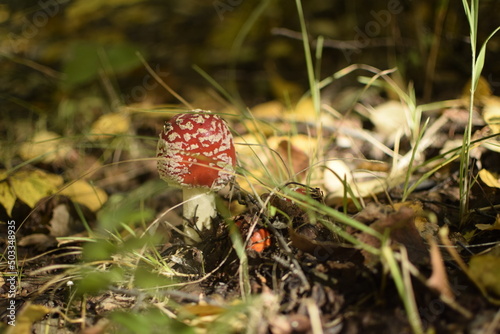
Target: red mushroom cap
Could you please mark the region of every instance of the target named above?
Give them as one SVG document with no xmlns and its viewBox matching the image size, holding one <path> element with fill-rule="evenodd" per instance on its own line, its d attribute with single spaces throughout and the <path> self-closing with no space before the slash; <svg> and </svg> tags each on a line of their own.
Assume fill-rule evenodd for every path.
<svg viewBox="0 0 500 334">
<path fill-rule="evenodd" d="M 204 110 L 193 110 L 197 113 L 178 114 L 165 123 L 163 132 L 161 133 L 157 148 L 157 167 L 161 178 L 170 184 L 185 187 L 208 187 L 215 191 L 219 190 L 234 178 L 234 167 L 236 163 L 236 155 L 232 136 L 225 122 L 218 116 Z"/>
<path fill-rule="evenodd" d="M 267 229 L 262 228 L 253 232 L 253 233 L 250 239 L 250 243 L 247 247 L 247 249 L 251 249 L 256 251 L 260 253 L 261 252 L 265 249 L 271 246 L 271 241 L 270 234 Z"/>
</svg>

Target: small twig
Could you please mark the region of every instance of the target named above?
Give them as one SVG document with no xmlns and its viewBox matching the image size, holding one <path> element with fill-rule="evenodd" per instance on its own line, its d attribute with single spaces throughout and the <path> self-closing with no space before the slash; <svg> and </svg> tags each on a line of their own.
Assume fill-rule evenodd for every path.
<svg viewBox="0 0 500 334">
<path fill-rule="evenodd" d="M 146 68 L 147 70 L 159 84 L 183 104 L 190 109 L 194 109 L 192 105 L 183 98 L 177 93 L 161 79 L 146 61 L 143 56 L 139 53 L 137 53 L 137 55 L 140 60 Z"/>
<path fill-rule="evenodd" d="M 25 66 L 29 67 L 46 75 L 59 80 L 62 75 L 63 74 L 47 66 L 38 63 L 29 59 L 23 58 L 8 54 L 4 52 L 0 52 L 0 56 L 4 56 L 12 61 Z"/>
<path fill-rule="evenodd" d="M 221 305 L 215 300 L 210 298 L 204 297 L 203 298 L 198 295 L 177 290 L 164 290 L 159 293 L 165 296 L 179 298 L 191 302 L 198 303 L 202 300 L 208 304 L 213 305 Z M 139 298 L 144 299 L 148 294 L 137 289 L 126 289 L 110 286 L 109 290 L 114 292 L 114 293 L 126 295 Z"/>
<path fill-rule="evenodd" d="M 361 42 L 357 40 L 344 40 L 324 39 L 323 43 L 323 47 L 343 50 L 357 50 L 370 47 L 391 46 L 395 45 L 393 39 L 387 38 L 375 38 L 373 39 L 369 39 L 369 43 Z M 273 35 L 282 36 L 297 40 L 302 40 L 302 34 L 303 33 L 284 28 L 274 28 L 270 31 Z M 316 41 L 311 42 L 312 47 L 316 47 L 317 43 Z"/>
<path fill-rule="evenodd" d="M 291 264 L 287 263 L 282 259 L 277 256 L 273 256 L 273 259 L 282 264 L 286 264 L 285 267 L 288 267 L 295 274 L 299 277 L 303 284 L 305 289 L 308 290 L 311 288 L 310 284 L 305 275 L 301 267 L 299 261 L 295 257 L 290 248 L 283 237 L 265 216 L 264 218 L 268 228 L 272 231 L 273 236 L 276 237 L 285 254 L 290 258 Z"/>
</svg>

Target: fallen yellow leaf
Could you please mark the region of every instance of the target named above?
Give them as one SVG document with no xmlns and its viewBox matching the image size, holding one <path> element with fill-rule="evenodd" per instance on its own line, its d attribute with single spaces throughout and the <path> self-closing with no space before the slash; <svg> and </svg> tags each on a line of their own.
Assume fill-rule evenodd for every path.
<svg viewBox="0 0 500 334">
<path fill-rule="evenodd" d="M 40 131 L 34 135 L 31 141 L 26 142 L 21 145 L 18 152 L 23 160 L 39 159 L 42 162 L 48 164 L 62 161 L 67 157 L 68 157 L 73 149 L 69 143 L 62 138 L 59 134 L 48 131 Z"/>
<path fill-rule="evenodd" d="M 492 95 L 492 90 L 487 79 L 482 76 L 480 76 L 478 80 L 474 95 L 475 104 L 481 104 Z M 470 100 L 471 81 L 470 79 L 464 87 L 462 92 L 461 99 L 464 105 L 468 107 Z"/>
<path fill-rule="evenodd" d="M 273 121 L 280 120 L 283 118 L 284 107 L 283 104 L 277 101 L 269 101 L 255 106 L 251 108 L 252 118 L 243 121 L 243 124 L 246 129 L 248 133 L 259 133 L 268 136 L 274 133 L 276 129 L 272 124 Z"/>
<path fill-rule="evenodd" d="M 18 199 L 22 200 L 24 202 L 29 206 L 33 208 L 38 201 L 42 198 L 50 195 L 56 192 L 63 182 L 63 178 L 59 175 L 47 173 L 41 170 L 30 170 L 28 171 L 21 171 L 13 175 L 9 180 L 9 182 Z"/>
<path fill-rule="evenodd" d="M 93 123 L 90 131 L 93 135 L 89 139 L 96 140 L 107 138 L 115 135 L 127 133 L 131 126 L 129 117 L 123 113 L 119 112 L 105 114 L 100 117 Z"/>
<path fill-rule="evenodd" d="M 107 201 L 108 197 L 105 191 L 91 184 L 84 180 L 79 180 L 72 183 L 62 190 L 61 194 L 69 197 L 73 201 L 86 206 L 94 212 L 101 208 L 103 204 Z"/>
<path fill-rule="evenodd" d="M 54 174 L 47 173 L 41 170 L 23 170 L 7 177 L 6 171 L 0 171 L 0 175 L 3 175 L 4 180 L 0 182 L 0 202 L 6 209 L 9 214 L 10 214 L 16 198 L 22 201 L 32 208 L 34 207 L 39 200 L 56 192 L 62 184 L 63 180 L 61 176 Z"/>
<path fill-rule="evenodd" d="M 483 169 L 478 172 L 480 178 L 484 183 L 490 187 L 495 188 L 500 188 L 500 178 L 498 174 L 491 172 L 486 169 Z"/>
<path fill-rule="evenodd" d="M 316 113 L 313 100 L 309 97 L 300 99 L 293 110 L 289 111 L 290 118 L 297 122 L 311 122 L 315 120 Z"/>
<path fill-rule="evenodd" d="M 37 321 L 41 319 L 46 315 L 51 312 L 51 309 L 41 305 L 35 305 L 28 302 L 20 311 L 17 315 L 15 319 L 15 326 L 10 326 L 6 334 L 24 334 L 31 333 L 32 325 Z"/>
<path fill-rule="evenodd" d="M 500 297 L 500 284 L 497 283 L 500 282 L 500 257 L 495 255 L 487 254 L 483 255 L 477 255 L 472 257 L 469 264 L 470 270 L 470 275 L 473 276 L 475 282 L 483 288 L 488 294 L 492 295 L 497 298 Z"/>
<path fill-rule="evenodd" d="M 16 200 L 16 196 L 12 189 L 8 183 L 7 180 L 4 179 L 0 181 L 0 204 L 2 204 L 6 210 L 8 215 L 11 216 L 12 210 L 14 206 Z"/>
<path fill-rule="evenodd" d="M 476 224 L 475 227 L 481 230 L 500 230 L 500 214 L 497 214 L 495 221 L 493 224 Z"/>
<path fill-rule="evenodd" d="M 489 126 L 491 130 L 492 134 L 500 133 L 500 97 L 495 96 L 491 96 L 485 100 L 485 104 L 483 109 L 482 114 L 484 120 Z"/>
</svg>

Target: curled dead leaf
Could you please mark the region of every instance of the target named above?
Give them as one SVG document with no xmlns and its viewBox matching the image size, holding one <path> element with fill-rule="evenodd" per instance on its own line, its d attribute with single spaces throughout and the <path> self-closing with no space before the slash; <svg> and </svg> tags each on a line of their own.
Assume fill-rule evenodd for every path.
<svg viewBox="0 0 500 334">
<path fill-rule="evenodd" d="M 433 238 L 427 238 L 430 245 L 430 253 L 432 270 L 432 274 L 427 281 L 427 285 L 431 288 L 439 292 L 443 296 L 450 300 L 454 299 L 454 295 L 451 289 L 444 264 L 444 262 L 436 242 Z"/>
<path fill-rule="evenodd" d="M 409 261 L 415 264 L 424 263 L 428 262 L 428 255 L 427 248 L 415 225 L 415 211 L 408 206 L 401 206 L 397 212 L 384 213 L 379 210 L 369 209 L 371 213 L 375 210 L 377 219 L 369 226 L 378 232 L 384 234 L 386 230 L 389 230 L 391 241 L 404 245 L 408 252 Z M 380 247 L 380 240 L 364 232 L 359 234 L 358 238 L 369 245 L 378 248 Z M 372 266 L 378 262 L 378 258 L 367 252 L 361 251 L 365 257 L 365 265 Z M 367 217 L 362 218 L 366 220 Z M 360 220 L 357 216 L 356 219 Z"/>
</svg>

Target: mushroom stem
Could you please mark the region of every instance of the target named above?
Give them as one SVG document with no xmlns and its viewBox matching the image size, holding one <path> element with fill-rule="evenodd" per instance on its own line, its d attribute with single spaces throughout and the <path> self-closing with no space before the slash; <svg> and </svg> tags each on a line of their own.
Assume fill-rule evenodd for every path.
<svg viewBox="0 0 500 334">
<path fill-rule="evenodd" d="M 191 226 L 194 221 L 198 231 L 202 231 L 204 229 L 210 229 L 212 220 L 216 215 L 215 196 L 214 192 L 209 189 L 202 187 L 196 187 L 192 188 L 183 188 L 183 215 L 186 220 L 184 224 L 184 230 L 191 240 L 198 242 L 202 241 L 197 231 Z"/>
</svg>

